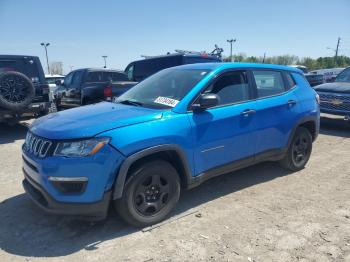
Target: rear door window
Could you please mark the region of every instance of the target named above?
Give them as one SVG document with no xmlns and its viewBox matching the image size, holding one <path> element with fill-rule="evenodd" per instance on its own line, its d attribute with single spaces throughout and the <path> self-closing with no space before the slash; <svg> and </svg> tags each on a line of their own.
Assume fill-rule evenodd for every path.
<svg viewBox="0 0 350 262">
<path fill-rule="evenodd" d="M 286 91 L 283 80 L 282 73 L 278 71 L 256 70 L 252 70 L 255 81 L 257 90 L 257 94 L 258 98 L 260 98 L 272 96 L 280 94 Z"/>
<path fill-rule="evenodd" d="M 104 72 L 103 75 L 103 79 L 105 82 L 110 81 L 116 82 L 117 81 L 128 81 L 128 76 L 127 78 L 126 74 L 117 72 Z"/>
<path fill-rule="evenodd" d="M 134 81 L 134 66 L 133 64 L 129 66 L 128 66 L 126 70 L 125 69 L 128 78 L 129 80 Z"/>
<path fill-rule="evenodd" d="M 79 87 L 80 85 L 83 73 L 83 71 L 76 71 L 72 79 L 72 86 L 75 87 Z"/>
<path fill-rule="evenodd" d="M 38 70 L 37 65 L 34 59 L 27 57 L 22 57 L 24 58 L 14 59 L 4 59 L 0 60 L 0 69 L 6 71 L 16 71 L 26 75 L 29 78 L 33 80 L 37 80 L 35 82 L 39 81 L 39 74 Z"/>
<path fill-rule="evenodd" d="M 68 74 L 64 79 L 64 85 L 66 86 L 70 86 L 71 85 L 72 79 L 74 72 L 72 72 Z"/>
<path fill-rule="evenodd" d="M 135 81 L 141 81 L 146 78 L 164 69 L 176 66 L 183 64 L 182 57 L 182 56 L 178 55 L 180 56 L 172 56 L 156 58 L 152 58 L 138 61 L 134 62 L 133 75 L 134 82 Z"/>
<path fill-rule="evenodd" d="M 88 72 L 86 78 L 85 77 L 85 82 L 104 82 L 103 77 L 103 72 L 99 71 L 95 71 L 93 72 Z"/>
<path fill-rule="evenodd" d="M 344 70 L 337 76 L 335 81 L 338 82 L 350 82 L 350 68 L 348 68 Z"/>
<path fill-rule="evenodd" d="M 287 72 L 285 73 L 285 77 L 287 84 L 287 89 L 292 89 L 296 84 L 296 83 L 292 75 L 290 74 L 292 73 Z"/>
</svg>

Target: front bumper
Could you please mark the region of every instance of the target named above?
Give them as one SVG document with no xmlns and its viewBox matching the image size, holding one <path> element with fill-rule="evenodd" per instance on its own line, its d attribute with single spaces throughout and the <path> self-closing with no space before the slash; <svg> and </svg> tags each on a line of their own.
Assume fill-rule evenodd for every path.
<svg viewBox="0 0 350 262">
<path fill-rule="evenodd" d="M 24 149 L 22 154 L 23 162 L 23 171 L 25 179 L 23 185 L 29 196 L 43 209 L 51 213 L 87 216 L 97 216 L 102 217 L 106 215 L 110 198 L 112 187 L 116 178 L 117 172 L 120 165 L 124 158 L 119 152 L 109 145 L 105 145 L 97 154 L 88 157 L 70 158 L 53 156 L 49 156 L 44 158 L 39 158 Z M 78 181 L 78 178 L 84 178 L 85 180 Z"/>
<path fill-rule="evenodd" d="M 30 197 L 35 204 L 48 213 L 66 215 L 70 215 L 90 217 L 94 219 L 103 219 L 107 216 L 108 208 L 110 202 L 111 196 L 111 190 L 104 193 L 102 200 L 97 202 L 88 204 L 84 203 L 69 203 L 59 202 L 54 199 L 47 193 L 45 189 L 31 179 L 25 171 L 23 170 L 25 178 L 22 183 L 25 191 Z"/>
<path fill-rule="evenodd" d="M 321 113 L 323 113 L 335 115 L 343 116 L 348 118 L 350 115 L 350 111 L 346 110 L 342 110 L 332 109 L 322 107 L 322 103 L 320 109 Z"/>
</svg>

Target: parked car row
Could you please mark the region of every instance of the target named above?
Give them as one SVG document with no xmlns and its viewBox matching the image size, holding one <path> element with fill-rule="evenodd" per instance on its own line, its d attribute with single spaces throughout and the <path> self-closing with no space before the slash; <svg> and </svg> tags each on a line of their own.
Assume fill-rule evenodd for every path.
<svg viewBox="0 0 350 262">
<path fill-rule="evenodd" d="M 288 170 L 297 171 L 303 169 L 311 156 L 312 144 L 319 134 L 320 112 L 342 115 L 348 120 L 350 115 L 350 68 L 343 70 L 332 83 L 325 83 L 311 87 L 305 72 L 297 68 L 264 64 L 220 63 L 219 57 L 191 52 L 178 52 L 163 56 L 151 57 L 130 63 L 125 71 L 85 68 L 72 71 L 62 80 L 58 75 L 55 82 L 54 101 L 58 109 L 76 108 L 48 115 L 34 121 L 27 134 L 22 154 L 24 177 L 23 186 L 26 192 L 38 206 L 50 213 L 85 216 L 91 219 L 104 219 L 111 202 L 125 221 L 136 226 L 147 226 L 159 222 L 168 216 L 177 203 L 182 189 L 193 188 L 210 178 L 264 161 L 277 161 Z M 0 107 L 10 109 L 16 118 L 37 102 L 46 106 L 49 102 L 49 85 L 45 81 L 39 58 L 20 56 L 2 58 L 3 67 L 0 76 Z"/>
<path fill-rule="evenodd" d="M 90 68 L 74 70 L 66 76 L 63 83 L 56 91 L 54 95 L 57 109 L 60 110 L 67 108 L 90 104 L 105 100 L 110 101 L 117 98 L 123 93 L 139 82 L 163 69 L 186 64 L 216 62 L 221 62 L 217 56 L 203 53 L 179 51 L 175 53 L 161 56 L 146 57 L 146 59 L 135 61 L 129 64 L 126 68 L 124 72 L 107 69 L 94 69 Z"/>
<path fill-rule="evenodd" d="M 54 96 L 54 102 L 55 100 L 57 111 L 66 108 L 70 108 L 99 102 L 104 100 L 111 101 L 113 97 L 117 97 L 135 85 L 136 83 L 129 80 L 124 72 L 107 69 L 98 69 L 86 68 L 72 71 L 64 78 L 64 82 L 56 89 Z"/>
<path fill-rule="evenodd" d="M 122 71 L 100 68 L 89 68 L 74 70 L 66 76 L 58 75 L 50 75 L 44 76 L 42 67 L 38 57 L 28 56 L 0 55 L 0 122 L 16 121 L 23 118 L 40 116 L 49 112 L 50 103 L 53 101 L 59 110 L 105 101 L 110 101 L 114 100 L 139 82 L 163 69 L 186 64 L 201 63 L 216 63 L 221 61 L 217 55 L 211 55 L 206 53 L 192 52 L 178 50 L 174 53 L 161 56 L 154 56 L 132 62 Z M 347 92 L 343 90 L 347 82 L 342 80 L 348 69 L 342 72 L 340 77 L 335 77 L 343 68 L 315 70 L 310 73 L 305 66 L 293 65 L 291 66 L 302 70 L 310 85 L 314 87 L 322 95 L 322 111 L 324 112 L 344 115 L 347 120 L 349 118 Z M 335 84 L 322 84 L 335 81 Z"/>
<path fill-rule="evenodd" d="M 50 110 L 51 102 L 55 103 L 58 110 L 94 103 L 107 100 L 108 101 L 115 99 L 128 90 L 138 82 L 163 69 L 184 64 L 214 62 L 220 62 L 220 56 L 201 53 L 180 51 L 173 54 L 169 54 L 164 56 L 147 57 L 147 59 L 135 61 L 128 65 L 125 72 L 107 69 L 98 69 L 88 68 L 75 70 L 71 72 L 66 76 L 58 75 L 48 75 L 45 77 L 42 66 L 38 57 L 21 55 L 0 55 L 0 122 L 15 122 L 22 119 L 36 117 L 47 114 Z"/>
</svg>

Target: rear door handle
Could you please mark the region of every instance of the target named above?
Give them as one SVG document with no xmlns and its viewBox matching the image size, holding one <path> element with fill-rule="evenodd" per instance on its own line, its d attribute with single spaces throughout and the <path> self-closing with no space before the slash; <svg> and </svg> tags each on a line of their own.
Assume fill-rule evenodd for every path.
<svg viewBox="0 0 350 262">
<path fill-rule="evenodd" d="M 294 100 L 290 100 L 286 103 L 290 106 L 294 106 L 297 102 Z"/>
<path fill-rule="evenodd" d="M 251 114 L 255 114 L 256 112 L 256 110 L 251 109 L 247 109 L 243 111 L 240 113 L 240 114 L 244 116 L 247 116 Z"/>
</svg>

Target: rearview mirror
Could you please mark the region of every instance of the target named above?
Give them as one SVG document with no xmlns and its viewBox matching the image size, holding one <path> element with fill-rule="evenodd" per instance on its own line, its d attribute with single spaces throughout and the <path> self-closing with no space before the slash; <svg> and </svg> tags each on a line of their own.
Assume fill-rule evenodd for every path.
<svg viewBox="0 0 350 262">
<path fill-rule="evenodd" d="M 205 109 L 217 106 L 219 103 L 219 99 L 218 95 L 211 93 L 207 93 L 205 94 L 201 94 L 197 101 L 199 102 L 194 104 L 193 103 L 192 108 L 194 111 L 199 110 L 205 110 Z"/>
</svg>

